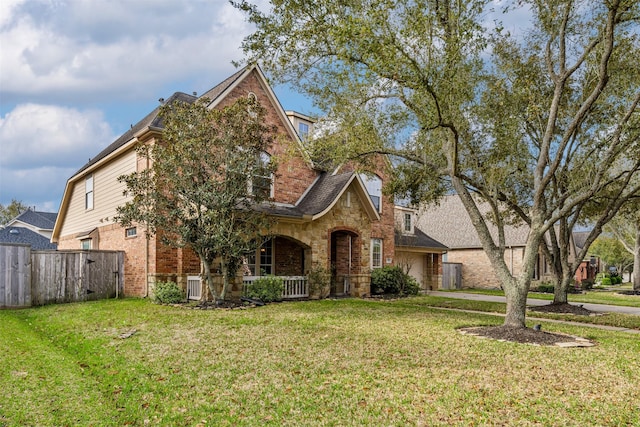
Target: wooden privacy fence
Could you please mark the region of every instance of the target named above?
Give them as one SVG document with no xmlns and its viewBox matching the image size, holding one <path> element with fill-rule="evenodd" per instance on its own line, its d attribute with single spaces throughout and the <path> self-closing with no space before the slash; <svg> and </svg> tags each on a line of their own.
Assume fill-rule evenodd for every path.
<svg viewBox="0 0 640 427">
<path fill-rule="evenodd" d="M 462 263 L 453 263 L 443 262 L 442 287 L 444 289 L 462 289 Z"/>
<path fill-rule="evenodd" d="M 29 245 L 0 244 L 0 308 L 19 307 L 26 307 L 49 304 L 93 300 L 117 297 L 122 294 L 124 282 L 124 251 L 32 251 Z"/>
</svg>

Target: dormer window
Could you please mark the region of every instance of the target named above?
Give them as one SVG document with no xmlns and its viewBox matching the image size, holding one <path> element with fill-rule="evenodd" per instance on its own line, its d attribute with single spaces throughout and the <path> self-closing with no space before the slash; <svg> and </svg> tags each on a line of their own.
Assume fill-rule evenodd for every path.
<svg viewBox="0 0 640 427">
<path fill-rule="evenodd" d="M 309 126 L 308 124 L 303 122 L 299 122 L 298 127 L 298 133 L 301 140 L 306 140 L 308 136 L 309 132 Z"/>
<path fill-rule="evenodd" d="M 382 208 L 382 179 L 376 175 L 359 174 L 365 186 L 373 204 L 378 212 L 381 212 Z"/>
</svg>

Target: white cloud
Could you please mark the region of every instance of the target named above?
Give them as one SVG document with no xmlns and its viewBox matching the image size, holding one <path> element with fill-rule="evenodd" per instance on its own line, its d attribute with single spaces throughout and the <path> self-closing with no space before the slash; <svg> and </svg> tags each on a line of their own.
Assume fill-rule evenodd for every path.
<svg viewBox="0 0 640 427">
<path fill-rule="evenodd" d="M 114 135 L 110 127 L 104 120 L 101 112 L 91 110 L 83 111 L 51 105 L 26 104 L 20 105 L 0 119 L 0 140 L 2 151 L 0 158 L 0 203 L 7 204 L 13 197 L 29 205 L 37 205 L 39 209 L 53 210 L 57 209 L 67 179 L 78 169 L 115 139 Z"/>
<path fill-rule="evenodd" d="M 91 110 L 83 111 L 57 106 L 33 104 L 20 105 L 0 119 L 0 138 L 3 154 L 0 158 L 0 165 L 4 168 L 21 168 L 27 165 L 43 165 L 69 167 L 83 165 L 90 155 L 94 155 L 114 139 L 114 135 L 110 127 L 104 120 L 101 112 Z"/>
<path fill-rule="evenodd" d="M 66 2 L 39 1 L 3 6 L 0 22 L 0 43 L 3 47 L 2 58 L 3 72 L 0 76 L 0 89 L 14 97 L 25 94 L 50 102 L 54 99 L 77 99 L 79 94 L 98 93 L 104 96 L 122 96 L 126 94 L 149 93 L 149 87 L 158 87 L 168 80 L 184 80 L 204 75 L 217 74 L 221 77 L 232 70 L 231 59 L 241 59 L 240 42 L 251 30 L 242 13 L 231 6 L 228 2 L 126 1 L 102 2 L 74 0 Z"/>
</svg>

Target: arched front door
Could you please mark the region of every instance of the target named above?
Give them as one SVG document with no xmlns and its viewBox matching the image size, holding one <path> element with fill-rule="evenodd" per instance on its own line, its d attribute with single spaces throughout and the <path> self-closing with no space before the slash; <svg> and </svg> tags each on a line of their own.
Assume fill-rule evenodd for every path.
<svg viewBox="0 0 640 427">
<path fill-rule="evenodd" d="M 361 240 L 358 234 L 349 230 L 338 230 L 331 233 L 331 244 L 330 253 L 332 278 L 331 283 L 331 294 L 335 296 L 340 296 L 351 295 L 351 276 L 356 275 L 360 273 L 361 256 Z"/>
</svg>

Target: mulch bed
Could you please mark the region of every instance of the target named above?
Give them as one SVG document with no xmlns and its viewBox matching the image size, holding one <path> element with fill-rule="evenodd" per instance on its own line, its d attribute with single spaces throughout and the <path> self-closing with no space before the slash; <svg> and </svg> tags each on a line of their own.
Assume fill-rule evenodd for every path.
<svg viewBox="0 0 640 427">
<path fill-rule="evenodd" d="M 503 326 L 480 326 L 478 327 L 470 327 L 458 329 L 459 333 L 503 341 L 505 341 L 546 346 L 575 347 L 589 347 L 596 344 L 586 339 L 564 334 L 547 332 L 528 328 L 522 328 Z"/>
<path fill-rule="evenodd" d="M 626 295 L 633 295 L 640 296 L 640 290 L 625 290 L 623 291 L 616 292 L 619 294 Z"/>
</svg>

